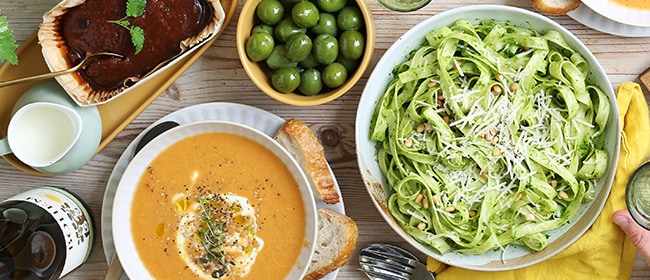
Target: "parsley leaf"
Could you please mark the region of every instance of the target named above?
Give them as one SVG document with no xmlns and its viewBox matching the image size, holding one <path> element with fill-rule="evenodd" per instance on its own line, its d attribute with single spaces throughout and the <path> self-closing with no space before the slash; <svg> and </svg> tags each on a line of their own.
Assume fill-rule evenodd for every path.
<svg viewBox="0 0 650 280">
<path fill-rule="evenodd" d="M 125 28 L 129 29 L 129 27 L 130 23 L 125 19 L 122 19 L 118 20 L 109 20 L 106 22 L 118 24 L 119 25 Z"/>
<path fill-rule="evenodd" d="M 9 62 L 15 66 L 18 62 L 18 58 L 15 52 L 18 47 L 13 32 L 9 27 L 6 16 L 0 16 L 0 62 L 5 60 Z"/>
<path fill-rule="evenodd" d="M 109 20 L 106 22 L 117 24 L 129 30 L 131 41 L 135 49 L 136 56 L 143 48 L 145 39 L 145 32 L 141 27 L 137 26 L 131 26 L 131 23 L 126 19 L 130 17 L 134 18 L 142 16 L 144 13 L 147 1 L 148 0 L 127 0 L 126 7 L 126 15 L 122 19 L 116 20 Z"/>
<path fill-rule="evenodd" d="M 126 4 L 126 12 L 127 16 L 132 17 L 138 17 L 143 15 L 145 10 L 146 4 L 146 0 L 128 0 Z"/>
<path fill-rule="evenodd" d="M 144 30 L 141 27 L 137 26 L 130 26 L 129 30 L 131 37 L 132 44 L 134 45 L 135 49 L 135 54 L 138 54 L 142 49 L 144 44 L 145 36 Z"/>
</svg>

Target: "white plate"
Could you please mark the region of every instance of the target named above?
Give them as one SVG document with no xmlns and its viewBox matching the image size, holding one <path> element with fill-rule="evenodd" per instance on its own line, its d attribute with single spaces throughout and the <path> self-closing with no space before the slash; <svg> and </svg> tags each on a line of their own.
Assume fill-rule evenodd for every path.
<svg viewBox="0 0 650 280">
<path fill-rule="evenodd" d="M 597 13 L 605 17 L 617 22 L 633 26 L 650 27 L 650 7 L 647 9 L 636 9 L 621 5 L 610 0 L 581 0 L 582 4 L 587 6 Z"/>
<path fill-rule="evenodd" d="M 570 17 L 586 26 L 599 31 L 610 34 L 625 37 L 650 37 L 650 27 L 644 27 L 628 25 L 612 20 L 597 13 L 590 9 L 587 5 L 581 4 L 578 8 L 566 14 Z"/>
<path fill-rule="evenodd" d="M 135 138 L 129 145 L 118 160 L 109 178 L 105 191 L 102 208 L 101 219 L 101 230 L 102 242 L 106 259 L 109 264 L 115 251 L 112 234 L 111 221 L 114 198 L 119 181 L 130 161 L 135 147 L 145 133 L 160 122 L 167 121 L 175 121 L 182 125 L 193 122 L 207 120 L 217 120 L 230 121 L 246 125 L 256 129 L 270 136 L 274 136 L 276 132 L 286 121 L 278 116 L 269 112 L 251 106 L 233 103 L 216 102 L 196 105 L 184 108 L 180 110 L 173 112 L 153 123 Z M 316 203 L 317 208 L 329 208 L 341 213 L 345 213 L 344 205 L 342 199 L 338 204 L 328 205 L 317 198 Z M 334 280 L 338 274 L 338 270 L 327 275 L 324 280 Z M 337 180 L 334 178 L 335 187 L 340 196 L 341 195 L 339 186 Z M 123 274 L 122 279 L 127 280 L 128 278 Z"/>
</svg>

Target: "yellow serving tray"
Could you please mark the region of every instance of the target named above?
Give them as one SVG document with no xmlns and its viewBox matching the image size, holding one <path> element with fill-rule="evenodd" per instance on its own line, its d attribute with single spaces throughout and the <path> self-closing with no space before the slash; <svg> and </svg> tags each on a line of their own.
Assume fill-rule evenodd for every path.
<svg viewBox="0 0 650 280">
<path fill-rule="evenodd" d="M 226 16 L 222 29 L 212 39 L 195 51 L 148 81 L 139 85 L 137 90 L 123 95 L 107 103 L 97 106 L 102 119 L 102 138 L 97 152 L 101 151 L 119 133 L 165 90 L 195 61 L 210 47 L 226 28 L 234 15 L 238 4 L 237 0 L 221 0 Z M 0 80 L 10 80 L 50 72 L 41 53 L 41 48 L 38 44 L 36 32 L 24 44 L 20 46 L 16 53 L 20 60 L 17 66 L 6 62 L 0 69 Z M 0 137 L 5 137 L 13 106 L 20 96 L 30 88 L 43 81 L 37 81 L 0 88 Z M 46 176 L 50 175 L 35 170 L 21 162 L 12 153 L 2 157 L 9 163 L 20 170 L 33 175 Z"/>
</svg>

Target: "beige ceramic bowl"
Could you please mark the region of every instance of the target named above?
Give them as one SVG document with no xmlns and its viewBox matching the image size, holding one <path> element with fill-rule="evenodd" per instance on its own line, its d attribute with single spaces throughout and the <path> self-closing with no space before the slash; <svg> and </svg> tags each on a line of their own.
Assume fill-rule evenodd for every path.
<svg viewBox="0 0 650 280">
<path fill-rule="evenodd" d="M 317 236 L 317 227 L 316 204 L 306 176 L 298 164 L 284 148 L 269 136 L 253 128 L 243 125 L 226 121 L 200 121 L 176 127 L 162 134 L 154 139 L 135 155 L 123 174 L 117 187 L 113 208 L 112 225 L 112 231 L 117 253 L 126 273 L 130 279 L 154 279 L 151 274 L 144 265 L 135 247 L 134 239 L 143 237 L 141 233 L 133 231 L 131 223 L 132 216 L 131 205 L 138 202 L 134 200 L 135 191 L 142 176 L 147 173 L 148 167 L 152 161 L 168 148 L 182 140 L 200 134 L 218 132 L 238 135 L 258 143 L 270 151 L 284 163 L 294 178 L 298 186 L 303 203 L 306 217 L 305 232 L 297 261 L 293 265 L 287 279 L 301 279 L 306 272 L 313 254 Z M 264 240 L 265 244 L 261 251 L 275 246 L 282 247 L 281 240 Z"/>
<path fill-rule="evenodd" d="M 249 59 L 245 50 L 245 44 L 250 35 L 252 29 L 257 24 L 255 11 L 260 0 L 250 0 L 245 2 L 239 17 L 237 27 L 236 39 L 238 54 L 241 62 L 246 72 L 250 78 L 259 89 L 271 97 L 277 100 L 287 104 L 299 106 L 311 106 L 320 105 L 329 102 L 338 98 L 350 90 L 361 78 L 371 61 L 375 43 L 375 32 L 374 23 L 371 11 L 365 0 L 354 0 L 361 10 L 365 24 L 365 47 L 364 54 L 358 67 L 354 73 L 348 73 L 348 79 L 341 87 L 312 96 L 308 96 L 297 93 L 283 93 L 273 89 L 270 78 L 273 72 L 262 62 L 255 62 Z"/>
<path fill-rule="evenodd" d="M 616 170 L 620 145 L 618 111 L 615 95 L 605 72 L 589 49 L 574 35 L 555 22 L 539 14 L 513 7 L 497 5 L 472 5 L 445 11 L 423 21 L 401 36 L 386 52 L 376 65 L 368 80 L 359 102 L 355 125 L 358 162 L 361 175 L 371 199 L 380 213 L 389 225 L 406 241 L 420 251 L 446 264 L 473 270 L 490 271 L 500 271 L 517 269 L 541 262 L 559 253 L 580 238 L 589 228 L 599 215 L 608 197 Z M 610 111 L 605 131 L 605 149 L 609 155 L 607 173 L 597 182 L 593 201 L 582 204 L 568 223 L 555 230 L 545 232 L 549 235 L 548 247 L 535 253 L 520 246 L 509 246 L 503 250 L 494 250 L 478 255 L 471 255 L 452 252 L 441 254 L 431 247 L 418 242 L 404 230 L 388 209 L 388 198 L 392 191 L 376 160 L 376 142 L 370 140 L 369 136 L 372 116 L 388 84 L 394 78 L 390 69 L 406 60 L 409 53 L 420 46 L 424 36 L 431 30 L 450 25 L 461 17 L 475 23 L 482 19 L 494 19 L 501 23 L 505 22 L 535 29 L 541 32 L 548 30 L 558 30 L 570 46 L 584 57 L 589 67 L 589 79 L 603 90 L 609 99 Z"/>
</svg>

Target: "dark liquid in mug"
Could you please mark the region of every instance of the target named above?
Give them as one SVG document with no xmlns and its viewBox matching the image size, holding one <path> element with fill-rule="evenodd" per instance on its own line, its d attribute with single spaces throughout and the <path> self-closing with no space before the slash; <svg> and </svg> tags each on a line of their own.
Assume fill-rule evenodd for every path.
<svg viewBox="0 0 650 280">
<path fill-rule="evenodd" d="M 59 226 L 51 214 L 29 202 L 19 201 L 9 201 L 0 205 L 0 280 L 11 279 L 43 279 L 58 278 L 61 273 L 66 255 L 64 236 Z"/>
</svg>

